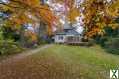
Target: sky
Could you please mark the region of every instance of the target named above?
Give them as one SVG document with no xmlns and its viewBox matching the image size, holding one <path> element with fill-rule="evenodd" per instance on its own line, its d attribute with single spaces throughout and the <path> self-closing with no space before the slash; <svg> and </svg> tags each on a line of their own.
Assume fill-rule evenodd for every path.
<svg viewBox="0 0 119 79">
<path fill-rule="evenodd" d="M 9 1 L 7 0 L 0 0 L 0 2 L 4 2 L 5 3 Z"/>
</svg>

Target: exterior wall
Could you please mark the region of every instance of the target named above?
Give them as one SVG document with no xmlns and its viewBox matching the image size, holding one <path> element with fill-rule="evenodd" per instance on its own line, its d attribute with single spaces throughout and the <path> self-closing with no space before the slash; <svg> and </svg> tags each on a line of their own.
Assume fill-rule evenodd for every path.
<svg viewBox="0 0 119 79">
<path fill-rule="evenodd" d="M 66 39 L 66 36 L 64 35 L 55 35 L 55 39 L 54 37 L 55 43 L 64 43 Z M 58 39 L 61 37 L 63 37 L 63 39 Z"/>
<path fill-rule="evenodd" d="M 66 43 L 71 44 L 75 43 L 73 44 L 80 43 L 82 40 L 82 36 L 78 35 L 80 36 L 75 35 L 77 36 L 73 35 L 75 36 L 71 35 L 73 36 L 67 36 L 66 41 Z"/>
<path fill-rule="evenodd" d="M 70 43 L 68 44 L 73 43 L 80 43 L 82 38 L 82 36 L 78 35 L 55 35 L 54 40 L 55 38 L 55 43 Z M 63 39 L 58 39 L 61 37 L 63 37 Z M 72 37 L 72 38 L 71 39 L 71 37 Z"/>
</svg>

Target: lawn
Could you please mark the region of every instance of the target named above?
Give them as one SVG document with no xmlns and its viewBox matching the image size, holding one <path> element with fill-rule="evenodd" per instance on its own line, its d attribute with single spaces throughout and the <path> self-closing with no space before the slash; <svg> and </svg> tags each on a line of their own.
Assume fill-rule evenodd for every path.
<svg viewBox="0 0 119 79">
<path fill-rule="evenodd" d="M 29 56 L 17 62 L 13 62 L 12 64 L 8 63 L 1 66 L 2 73 L 0 75 L 1 79 L 39 79 L 109 79 L 109 73 L 110 69 L 118 69 L 119 67 L 119 60 L 118 62 L 119 56 L 117 55 L 113 55 L 106 52 L 100 47 L 99 46 L 87 47 L 74 46 L 60 45 L 53 45 L 45 50 L 41 50 L 41 51 L 31 56 Z M 6 74 L 8 75 L 5 75 Z"/>
</svg>

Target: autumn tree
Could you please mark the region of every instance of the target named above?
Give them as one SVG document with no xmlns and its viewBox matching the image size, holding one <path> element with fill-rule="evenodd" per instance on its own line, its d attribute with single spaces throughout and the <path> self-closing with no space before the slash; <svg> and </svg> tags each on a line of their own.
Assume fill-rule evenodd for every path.
<svg viewBox="0 0 119 79">
<path fill-rule="evenodd" d="M 14 24 L 19 25 L 24 24 L 30 22 L 30 23 L 34 23 L 36 20 L 33 19 L 33 17 L 37 17 L 39 19 L 37 19 L 38 21 L 42 20 L 46 22 L 47 25 L 51 28 L 53 21 L 56 21 L 56 18 L 52 13 L 48 6 L 49 5 L 42 5 L 40 1 L 41 0 L 9 0 L 6 2 L 1 2 L 0 5 L 0 11 L 9 11 L 10 13 L 10 15 L 7 22 L 9 21 L 10 23 L 14 25 Z"/>
<path fill-rule="evenodd" d="M 76 18 L 77 17 L 80 15 L 80 10 L 81 9 L 77 8 L 76 4 L 76 0 L 54 0 L 54 3 L 58 3 L 63 6 L 64 11 L 65 10 L 63 15 L 67 17 L 64 18 L 71 23 L 73 24 L 74 22 L 75 24 Z"/>
<path fill-rule="evenodd" d="M 81 8 L 83 7 L 85 8 L 83 12 L 85 18 L 84 21 L 86 33 L 86 36 L 91 37 L 97 34 L 99 35 L 103 35 L 104 33 L 104 28 L 108 26 L 109 26 L 115 29 L 117 26 L 118 28 L 118 24 L 115 24 L 114 21 L 115 18 L 118 17 L 118 12 L 119 4 L 118 6 L 119 0 L 113 0 L 109 2 L 106 0 L 85 0 L 81 7 Z"/>
<path fill-rule="evenodd" d="M 48 32 L 46 32 L 50 35 L 52 31 L 52 26 L 53 24 L 56 20 L 56 18 L 50 9 L 48 5 L 45 4 L 41 4 L 43 3 L 39 0 L 9 0 L 5 1 L 1 1 L 0 4 L 0 12 L 4 13 L 8 13 L 9 14 L 8 18 L 4 20 L 4 22 L 5 26 L 10 27 L 13 29 L 11 30 L 15 30 L 21 34 L 21 39 L 23 43 L 24 37 L 24 36 L 26 33 L 28 38 L 29 36 L 32 40 L 33 41 L 37 41 L 37 35 L 36 33 L 30 32 L 25 33 L 24 30 L 24 26 L 23 28 L 24 24 L 26 24 L 31 23 L 33 26 L 34 29 L 36 25 L 36 23 L 40 23 L 41 21 L 45 23 L 46 25 L 47 23 L 47 28 Z"/>
<path fill-rule="evenodd" d="M 116 29 L 119 25 L 119 24 L 118 24 L 114 22 L 115 20 L 119 15 L 119 0 L 109 0 L 111 1 L 105 0 L 83 0 L 83 3 L 79 2 L 79 3 L 74 2 L 78 0 L 60 0 L 60 2 L 64 2 L 67 13 L 67 20 L 68 20 L 72 23 L 74 23 L 76 20 L 75 21 L 76 17 L 80 16 L 81 12 L 82 13 L 84 17 L 83 22 L 84 20 L 85 36 L 89 37 L 89 38 L 94 36 L 97 35 L 104 35 L 105 33 L 104 28 L 107 27 L 111 27 L 112 29 Z M 80 5 L 78 6 L 78 8 L 76 4 Z M 57 1 L 58 3 L 58 0 Z"/>
</svg>

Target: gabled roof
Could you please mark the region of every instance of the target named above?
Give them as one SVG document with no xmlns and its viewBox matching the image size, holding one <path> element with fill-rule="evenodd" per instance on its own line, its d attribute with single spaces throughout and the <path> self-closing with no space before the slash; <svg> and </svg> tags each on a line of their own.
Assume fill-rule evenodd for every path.
<svg viewBox="0 0 119 79">
<path fill-rule="evenodd" d="M 66 34 L 70 35 L 74 34 L 72 35 L 80 35 L 75 29 L 71 29 L 67 31 Z"/>
<path fill-rule="evenodd" d="M 67 28 L 69 29 L 64 29 L 63 32 L 59 32 L 55 34 L 57 35 L 80 35 L 80 33 L 79 33 L 73 28 Z"/>
</svg>

